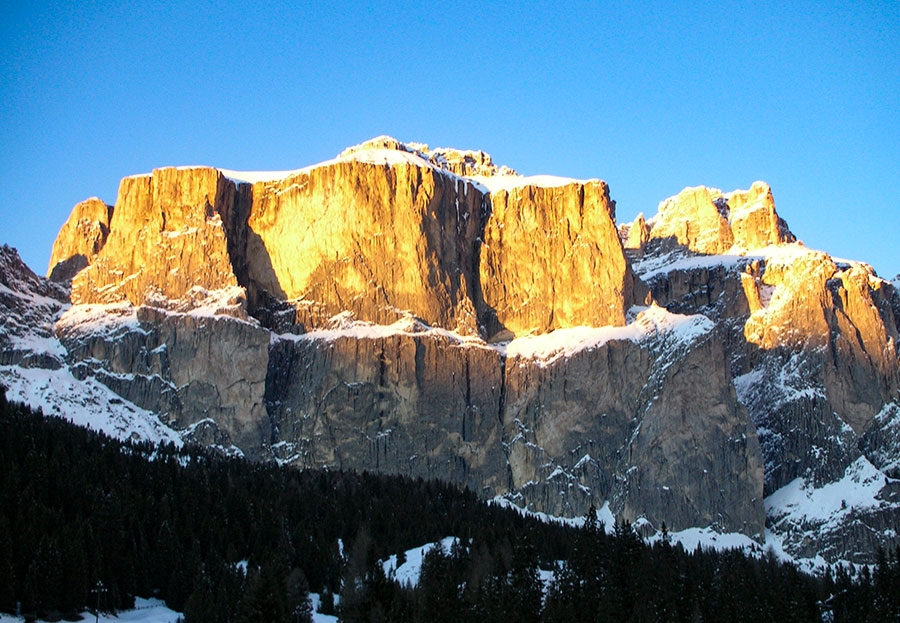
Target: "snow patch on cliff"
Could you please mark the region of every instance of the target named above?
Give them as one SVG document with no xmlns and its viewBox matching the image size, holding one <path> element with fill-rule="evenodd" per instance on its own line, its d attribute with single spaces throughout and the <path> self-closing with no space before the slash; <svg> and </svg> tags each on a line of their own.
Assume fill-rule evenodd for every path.
<svg viewBox="0 0 900 623">
<path fill-rule="evenodd" d="M 111 333 L 122 329 L 130 331 L 140 329 L 135 307 L 129 301 L 109 304 L 86 304 L 73 306 L 62 314 L 56 324 L 58 331 L 76 330 L 86 333 Z"/>
<path fill-rule="evenodd" d="M 666 274 L 678 270 L 684 271 L 702 269 L 708 269 L 722 266 L 729 269 L 749 262 L 752 258 L 740 255 L 707 255 L 685 256 L 683 251 L 677 251 L 672 253 L 656 256 L 646 255 L 642 260 L 635 262 L 633 266 L 634 272 L 644 280 L 647 281 L 661 274 Z"/>
<path fill-rule="evenodd" d="M 491 192 L 508 191 L 518 188 L 529 186 L 544 188 L 553 188 L 576 184 L 583 185 L 595 180 L 579 180 L 572 178 L 547 175 L 524 176 L 516 175 L 500 175 L 498 176 L 473 176 L 469 178 Z"/>
<path fill-rule="evenodd" d="M 802 478 L 795 479 L 765 499 L 766 512 L 776 528 L 785 524 L 800 526 L 814 526 L 819 530 L 836 529 L 854 512 L 891 506 L 890 502 L 878 498 L 889 479 L 864 457 L 860 457 L 847 468 L 842 479 L 815 488 Z"/>
<path fill-rule="evenodd" d="M 557 330 L 547 334 L 517 338 L 506 344 L 495 346 L 505 355 L 535 360 L 543 367 L 561 358 L 570 357 L 583 351 L 601 347 L 610 341 L 625 341 L 639 342 L 661 336 L 680 344 L 687 344 L 714 329 L 714 322 L 702 315 L 683 315 L 672 313 L 661 307 L 654 305 L 647 308 L 632 308 L 631 312 L 635 313 L 634 320 L 624 327 L 577 327 Z"/>
<path fill-rule="evenodd" d="M 356 321 L 351 312 L 344 312 L 331 318 L 328 323 L 328 328 L 320 329 L 299 335 L 291 334 L 280 334 L 277 338 L 298 341 L 315 340 L 334 341 L 340 339 L 382 339 L 398 335 L 417 336 L 423 335 L 441 338 L 457 344 L 465 344 L 486 346 L 480 338 L 469 335 L 464 335 L 448 330 L 429 326 L 413 316 L 407 316 L 390 325 L 380 325 L 365 321 Z"/>
</svg>

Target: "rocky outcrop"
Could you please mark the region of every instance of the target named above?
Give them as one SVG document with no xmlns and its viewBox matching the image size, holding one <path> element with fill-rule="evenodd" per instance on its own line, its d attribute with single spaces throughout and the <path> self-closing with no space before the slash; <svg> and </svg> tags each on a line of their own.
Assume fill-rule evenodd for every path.
<svg viewBox="0 0 900 623">
<path fill-rule="evenodd" d="M 900 405 L 892 403 L 885 406 L 873 419 L 860 441 L 860 449 L 871 463 L 889 477 L 900 480 Z"/>
<path fill-rule="evenodd" d="M 503 175 L 517 175 L 516 171 L 504 165 L 498 165 L 494 163 L 491 156 L 483 151 L 461 150 L 449 148 L 437 148 L 429 152 L 431 162 L 443 169 L 463 177 L 485 177 Z"/>
<path fill-rule="evenodd" d="M 240 289 L 202 298 L 195 289 L 196 308 L 177 311 L 147 305 L 135 307 L 130 304 L 76 307 L 62 316 L 56 327 L 58 336 L 66 351 L 68 362 L 77 376 L 95 378 L 138 406 L 153 412 L 175 429 L 188 432 L 199 425 L 215 432 L 206 436 L 212 444 L 238 448 L 249 458 L 266 458 L 263 448 L 269 443 L 270 435 L 264 400 L 270 333 L 253 322 L 241 319 L 243 302 Z"/>
<path fill-rule="evenodd" d="M 138 306 L 154 295 L 161 295 L 167 298 L 181 298 L 195 285 L 210 290 L 238 285 L 231 263 L 225 226 L 234 207 L 235 185 L 214 168 L 165 168 L 155 170 L 152 174 L 125 178 L 121 183 L 106 242 L 87 267 L 72 279 L 72 301 L 77 304 L 128 301 Z"/>
<path fill-rule="evenodd" d="M 624 248 L 628 251 L 632 251 L 639 255 L 650 238 L 650 228 L 645 219 L 643 213 L 639 213 L 632 223 L 619 226 L 620 235 Z"/>
<path fill-rule="evenodd" d="M 475 186 L 455 176 L 446 175 L 415 156 L 400 152 L 367 152 L 356 159 L 340 159 L 273 182 L 258 182 L 252 188 L 252 204 L 248 221 L 249 235 L 246 251 L 249 279 L 255 288 L 281 299 L 290 300 L 297 309 L 297 320 L 308 329 L 322 327 L 331 316 L 349 310 L 359 319 L 388 325 L 409 312 L 432 325 L 476 334 L 478 325 L 474 303 L 477 280 L 477 243 L 486 213 L 484 197 Z M 374 155 L 385 158 L 384 162 L 364 160 Z"/>
<path fill-rule="evenodd" d="M 490 192 L 491 215 L 485 226 L 480 264 L 481 288 L 484 305 L 489 311 L 488 335 L 522 335 L 575 326 L 620 326 L 625 324 L 625 313 L 633 303 L 633 280 L 630 267 L 625 258 L 615 224 L 615 206 L 604 181 L 572 182 L 556 185 L 530 183 L 525 179 L 506 187 L 501 187 Z"/>
<path fill-rule="evenodd" d="M 749 190 L 729 193 L 701 186 L 683 189 L 679 194 L 660 203 L 658 213 L 651 221 L 649 236 L 656 246 L 668 250 L 679 245 L 696 253 L 710 255 L 725 254 L 734 248 L 745 250 L 761 248 L 773 244 L 787 243 L 796 241 L 785 222 L 777 215 L 771 189 L 764 182 L 755 182 Z"/>
<path fill-rule="evenodd" d="M 62 365 L 62 351 L 53 339 L 53 323 L 68 304 L 68 293 L 63 286 L 40 278 L 25 265 L 16 250 L 3 244 L 0 248 L 0 366 L 7 365 L 56 369 Z"/>
<path fill-rule="evenodd" d="M 72 280 L 75 275 L 93 261 L 105 244 L 108 235 L 113 206 L 107 205 L 98 198 L 94 197 L 79 203 L 74 207 L 67 221 L 61 229 L 54 243 L 49 263 L 48 276 L 51 281 L 64 282 Z"/>
<path fill-rule="evenodd" d="M 896 399 L 900 385 L 897 354 L 900 339 L 890 303 L 890 285 L 877 277 L 863 264 L 838 265 L 824 253 L 798 251 L 768 258 L 761 274 L 743 282 L 751 294 L 748 298 L 756 301 L 745 324 L 744 331 L 747 342 L 765 352 L 788 349 L 792 352 L 808 352 L 810 357 L 821 360 L 821 377 L 819 381 L 832 408 L 857 434 L 861 434 L 882 406 Z"/>
<path fill-rule="evenodd" d="M 725 208 L 735 246 L 741 249 L 749 250 L 762 248 L 771 245 L 795 242 L 795 237 L 790 231 L 786 222 L 777 214 L 771 189 L 767 183 L 756 181 L 748 191 L 736 190 L 723 196 L 725 200 Z M 715 198 L 716 204 L 721 204 L 721 199 Z"/>
<path fill-rule="evenodd" d="M 424 160 L 436 168 L 447 171 L 461 177 L 471 177 L 475 176 L 486 177 L 501 175 L 506 176 L 517 175 L 516 171 L 507 166 L 495 164 L 490 154 L 480 150 L 461 150 L 453 148 L 438 148 L 430 149 L 427 144 L 417 143 L 404 143 L 388 136 L 379 136 L 356 146 L 351 147 L 340 153 L 338 159 L 347 159 L 364 152 L 375 150 L 386 150 L 410 153 Z"/>
</svg>

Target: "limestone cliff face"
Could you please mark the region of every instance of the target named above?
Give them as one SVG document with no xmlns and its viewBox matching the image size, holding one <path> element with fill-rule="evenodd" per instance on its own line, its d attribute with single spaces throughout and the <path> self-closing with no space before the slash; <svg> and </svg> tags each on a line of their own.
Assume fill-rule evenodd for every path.
<svg viewBox="0 0 900 623">
<path fill-rule="evenodd" d="M 247 320 L 239 288 L 234 288 L 232 297 L 219 300 L 197 298 L 198 308 L 175 311 L 149 305 L 135 307 L 127 302 L 112 306 L 76 306 L 63 315 L 55 330 L 66 351 L 69 364 L 78 378 L 94 377 L 135 404 L 153 412 L 175 429 L 193 434 L 210 445 L 238 449 L 250 458 L 266 458 L 262 450 L 269 441 L 270 430 L 267 421 L 264 399 L 270 332 Z"/>
<path fill-rule="evenodd" d="M 495 321 L 488 326 L 488 336 L 504 330 L 514 335 L 545 332 L 573 326 L 625 325 L 625 313 L 633 301 L 631 268 L 625 259 L 615 224 L 615 209 L 605 182 L 591 181 L 549 187 L 526 183 L 490 192 L 491 214 L 484 231 L 480 268 L 483 303 Z"/>
<path fill-rule="evenodd" d="M 736 399 L 721 344 L 714 333 L 699 332 L 697 336 L 684 341 L 675 331 L 654 330 L 642 341 L 615 340 L 544 365 L 527 357 L 511 357 L 507 362 L 507 394 L 504 421 L 508 438 L 513 487 L 533 506 L 560 515 L 582 514 L 589 505 L 608 500 L 614 515 L 632 520 L 642 517 L 658 528 L 663 522 L 677 530 L 692 525 L 712 525 L 723 531 L 737 531 L 759 538 L 762 533 L 765 513 L 762 505 L 763 473 L 756 433 Z"/>
<path fill-rule="evenodd" d="M 356 319 L 387 325 L 411 313 L 430 325 L 486 336 L 532 333 L 579 325 L 622 325 L 633 298 L 633 278 L 616 233 L 614 204 L 603 181 L 546 186 L 516 177 L 510 169 L 495 166 L 487 155 L 449 150 L 422 151 L 384 137 L 344 153 L 335 160 L 269 180 L 236 184 L 214 168 L 164 169 L 123 180 L 105 240 L 78 223 L 87 223 L 102 233 L 108 227 L 88 213 L 94 203 L 78 208 L 60 234 L 56 259 L 74 253 L 87 265 L 73 277 L 72 300 L 76 303 L 130 302 L 139 306 L 154 297 L 182 298 L 194 285 L 210 291 L 239 285 L 247 289 L 251 311 L 259 318 L 283 318 L 285 309 L 293 308 L 293 318 L 266 324 L 303 331 L 324 327 L 332 316 L 349 311 Z M 448 171 L 502 174 L 507 186 L 488 194 L 482 185 Z M 72 242 L 79 232 L 86 234 L 84 254 Z"/>
<path fill-rule="evenodd" d="M 757 438 L 734 394 L 720 343 L 708 332 L 711 322 L 696 318 L 705 337 L 698 341 L 680 338 L 673 329 L 651 327 L 646 338 L 633 339 L 642 320 L 595 348 L 581 348 L 569 357 L 511 352 L 420 328 L 377 328 L 360 326 L 280 340 L 273 347 L 270 357 L 267 400 L 274 431 L 272 450 L 280 461 L 301 466 L 368 469 L 419 477 L 436 477 L 472 488 L 486 498 L 502 495 L 532 510 L 574 517 L 609 501 L 615 515 L 679 529 L 701 523 L 760 537 L 763 530 L 763 475 Z M 658 309 L 649 316 L 670 318 Z"/>
<path fill-rule="evenodd" d="M 165 169 L 123 180 L 113 209 L 94 199 L 75 207 L 54 248 L 50 274 L 72 284 L 72 306 L 52 328 L 53 319 L 65 310 L 65 285 L 12 301 L 40 311 L 30 316 L 12 312 L 0 331 L 3 365 L 65 367 L 78 379 L 93 379 L 160 417 L 187 438 L 250 457 L 306 467 L 364 469 L 443 479 L 539 511 L 572 516 L 608 502 L 615 515 L 673 529 L 710 526 L 759 538 L 767 520 L 794 553 L 887 545 L 882 527 L 899 515 L 880 501 L 810 537 L 812 524 L 765 508 L 793 482 L 815 489 L 872 470 L 896 474 L 900 463 L 899 293 L 863 264 L 839 261 L 799 245 L 778 215 L 767 184 L 729 193 L 693 187 L 662 203 L 658 215 L 616 228 L 614 203 L 605 182 L 520 177 L 482 152 L 435 149 L 380 137 L 325 163 L 289 173 L 240 175 L 209 168 Z M 0 261 L 0 306 L 12 300 L 9 291 Z M 38 341 L 48 347 L 40 354 L 26 352 Z"/>
<path fill-rule="evenodd" d="M 170 298 L 180 298 L 195 285 L 210 290 L 237 285 L 228 250 L 228 243 L 223 217 L 232 211 L 235 196 L 234 184 L 215 169 L 205 168 L 175 169 L 156 169 L 152 174 L 126 178 L 122 181 L 109 224 L 109 233 L 103 246 L 85 269 L 75 275 L 72 282 L 72 299 L 74 303 L 103 303 L 127 300 L 137 306 L 155 293 Z"/>
<path fill-rule="evenodd" d="M 733 246 L 742 249 L 754 249 L 773 244 L 793 242 L 795 239 L 788 229 L 786 223 L 777 215 L 770 187 L 762 182 L 755 182 L 749 190 L 724 193 L 720 190 L 703 187 L 686 188 L 677 195 L 660 203 L 658 213 L 652 220 L 649 238 L 667 247 L 680 246 L 697 253 L 711 255 L 727 253 Z"/>
<path fill-rule="evenodd" d="M 254 286 L 278 298 L 290 300 L 298 308 L 298 320 L 308 329 L 324 326 L 328 317 L 350 310 L 358 319 L 389 325 L 409 311 L 429 324 L 471 333 L 478 332 L 473 290 L 477 289 L 477 241 L 485 214 L 484 196 L 474 186 L 411 157 L 381 164 L 351 158 L 315 167 L 279 181 L 258 183 L 253 186 L 247 247 L 249 278 Z"/>
<path fill-rule="evenodd" d="M 74 207 L 67 221 L 61 229 L 54 243 L 49 263 L 48 276 L 52 281 L 71 281 L 76 274 L 94 260 L 106 242 L 113 208 L 95 197 L 79 203 Z"/>
<path fill-rule="evenodd" d="M 508 491 L 499 412 L 502 401 L 503 381 L 500 355 L 494 350 L 437 333 L 414 331 L 357 336 L 351 331 L 320 332 L 274 344 L 270 360 L 267 399 L 275 433 L 273 450 L 280 460 L 306 467 L 330 467 L 374 470 L 417 477 L 438 478 L 464 486 L 488 498 Z"/>
</svg>

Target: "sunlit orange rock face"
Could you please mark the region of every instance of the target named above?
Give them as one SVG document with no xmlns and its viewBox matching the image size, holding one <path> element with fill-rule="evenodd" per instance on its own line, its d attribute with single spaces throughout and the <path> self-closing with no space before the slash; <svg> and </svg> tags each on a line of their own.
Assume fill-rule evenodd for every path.
<svg viewBox="0 0 900 623">
<path fill-rule="evenodd" d="M 227 236 L 223 219 L 232 212 L 235 196 L 235 184 L 213 168 L 156 169 L 152 174 L 130 177 L 122 180 L 109 223 L 109 233 L 104 244 L 85 269 L 74 276 L 72 283 L 72 299 L 74 303 L 104 303 L 127 300 L 136 305 L 145 302 L 150 295 L 161 295 L 168 298 L 181 298 L 194 286 L 213 289 L 238 285 L 229 256 Z M 71 254 L 74 249 L 57 242 L 61 255 Z"/>
<path fill-rule="evenodd" d="M 742 250 L 761 248 L 771 244 L 794 242 L 794 238 L 783 221 L 777 216 L 771 190 L 764 182 L 755 182 L 749 190 L 724 193 L 720 190 L 703 187 L 686 188 L 677 195 L 662 202 L 657 215 L 651 220 L 649 238 L 660 242 L 682 246 L 694 252 L 705 254 L 725 254 L 734 248 Z"/>
<path fill-rule="evenodd" d="M 282 180 L 253 184 L 246 253 L 250 281 L 277 298 L 292 301 L 298 310 L 298 317 L 309 327 L 321 326 L 330 316 L 350 310 L 358 319 L 387 324 L 410 312 L 429 324 L 471 333 L 478 330 L 474 304 L 478 243 L 485 208 L 483 195 L 471 184 L 435 169 L 403 161 L 391 165 L 345 160 L 303 171 Z"/>
<path fill-rule="evenodd" d="M 349 311 L 356 319 L 387 325 L 410 313 L 430 325 L 484 336 L 537 333 L 578 325 L 622 325 L 632 300 L 633 279 L 616 233 L 614 205 L 605 182 L 574 182 L 550 187 L 522 183 L 489 194 L 483 186 L 448 171 L 512 174 L 512 170 L 496 167 L 483 152 L 435 151 L 428 160 L 392 144 L 393 152 L 380 143 L 375 151 L 355 150 L 339 159 L 271 180 L 237 184 L 214 168 L 164 169 L 124 179 L 107 223 L 77 209 L 60 233 L 51 272 L 65 256 L 84 255 L 89 266 L 73 277 L 73 303 L 98 303 L 126 300 L 139 305 L 151 297 L 180 298 L 195 285 L 208 290 L 238 285 L 246 287 L 252 308 L 283 300 L 296 310 L 294 321 L 305 330 L 323 326 L 334 315 Z M 86 223 L 109 235 L 79 238 Z"/>
<path fill-rule="evenodd" d="M 632 274 L 624 256 L 615 225 L 615 206 L 605 182 L 592 181 L 548 187 L 527 184 L 491 192 L 492 214 L 485 227 L 480 267 L 481 282 L 484 302 L 495 316 L 498 330 L 504 329 L 513 334 L 544 333 L 555 329 L 579 326 L 620 326 L 625 324 L 625 313 L 632 303 Z"/>
<path fill-rule="evenodd" d="M 61 229 L 54 243 L 51 254 L 48 275 L 53 281 L 69 281 L 82 269 L 92 262 L 105 244 L 108 235 L 112 208 L 96 197 L 78 203 L 73 209 L 68 219 Z"/>
</svg>

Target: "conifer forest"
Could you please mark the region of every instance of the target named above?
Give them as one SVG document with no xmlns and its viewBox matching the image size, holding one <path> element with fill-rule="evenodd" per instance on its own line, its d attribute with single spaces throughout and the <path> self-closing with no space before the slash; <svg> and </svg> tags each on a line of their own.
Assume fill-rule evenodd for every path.
<svg viewBox="0 0 900 623">
<path fill-rule="evenodd" d="M 479 621 L 552 622 L 603 621 L 855 622 L 900 621 L 900 552 L 882 552 L 873 567 L 838 566 L 814 577 L 778 560 L 771 552 L 754 558 L 737 551 L 688 551 L 664 537 L 649 544 L 626 522 L 607 531 L 591 510 L 581 527 L 541 521 L 438 482 L 394 476 L 337 471 L 309 471 L 224 457 L 208 449 L 121 442 L 8 401 L 0 390 L 0 612 L 59 620 L 94 607 L 110 612 L 133 607 L 135 596 L 159 598 L 184 616 L 185 623 L 290 623 L 313 618 L 309 593 L 319 593 L 320 610 L 344 621 L 443 622 Z M 450 548 L 434 547 L 425 555 L 418 583 L 403 583 L 384 571 L 384 559 L 449 536 L 458 537 Z"/>
</svg>

